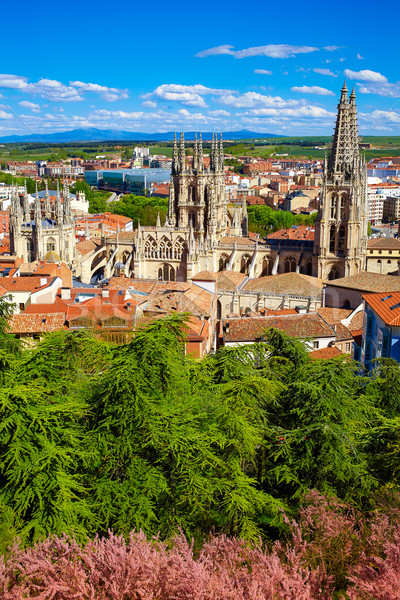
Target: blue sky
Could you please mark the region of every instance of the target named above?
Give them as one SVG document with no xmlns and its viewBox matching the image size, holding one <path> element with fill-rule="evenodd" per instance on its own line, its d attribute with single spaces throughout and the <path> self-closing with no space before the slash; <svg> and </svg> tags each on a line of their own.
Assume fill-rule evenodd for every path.
<svg viewBox="0 0 400 600">
<path fill-rule="evenodd" d="M 92 2 L 71 0 L 68 4 L 45 0 L 35 6 L 22 0 L 15 13 L 15 3 L 7 3 L 2 9 L 4 27 L 0 41 L 2 60 L 0 79 L 0 135 L 42 133 L 89 127 L 132 131 L 249 130 L 287 135 L 332 134 L 338 97 L 345 77 L 349 88 L 356 88 L 360 133 L 375 135 L 400 135 L 400 70 L 397 35 L 390 25 L 400 18 L 399 3 L 388 0 L 382 11 L 369 1 L 349 0 L 332 3 L 310 2 L 242 2 L 218 3 L 214 0 L 126 3 Z"/>
</svg>

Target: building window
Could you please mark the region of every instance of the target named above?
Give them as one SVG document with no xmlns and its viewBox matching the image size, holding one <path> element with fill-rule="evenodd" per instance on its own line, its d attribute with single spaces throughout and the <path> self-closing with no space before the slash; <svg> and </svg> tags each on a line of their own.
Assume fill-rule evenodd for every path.
<svg viewBox="0 0 400 600">
<path fill-rule="evenodd" d="M 319 341 L 313 341 L 313 347 L 314 349 L 318 349 L 319 347 Z"/>
<path fill-rule="evenodd" d="M 335 266 L 333 266 L 328 276 L 328 280 L 331 280 L 338 279 L 340 275 L 339 272 L 338 268 Z"/>
<path fill-rule="evenodd" d="M 336 218 L 337 197 L 336 195 L 335 195 L 331 197 L 331 218 L 334 219 Z"/>
<path fill-rule="evenodd" d="M 348 341 L 345 345 L 345 352 L 348 353 L 350 352 L 351 348 L 351 343 L 349 342 Z"/>
<path fill-rule="evenodd" d="M 296 259 L 292 257 L 288 257 L 285 261 L 285 273 L 294 272 L 296 271 L 297 264 Z"/>
<path fill-rule="evenodd" d="M 389 258 L 387 261 L 388 264 L 391 264 L 391 260 Z"/>
<path fill-rule="evenodd" d="M 339 229 L 339 230 L 338 251 L 343 253 L 345 250 L 345 228 L 342 224 Z"/>
<path fill-rule="evenodd" d="M 22 312 L 25 308 L 25 304 L 23 303 L 19 303 L 19 308 Z"/>
<path fill-rule="evenodd" d="M 49 238 L 46 245 L 47 252 L 55 251 L 55 241 L 53 238 Z"/>
<path fill-rule="evenodd" d="M 330 229 L 330 242 L 329 251 L 332 253 L 336 252 L 335 251 L 335 243 L 336 233 L 335 226 L 332 225 Z"/>
</svg>

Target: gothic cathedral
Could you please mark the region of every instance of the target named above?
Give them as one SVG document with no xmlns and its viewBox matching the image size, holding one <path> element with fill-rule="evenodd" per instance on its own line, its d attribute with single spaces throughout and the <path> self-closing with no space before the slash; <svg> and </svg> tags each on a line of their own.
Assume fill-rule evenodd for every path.
<svg viewBox="0 0 400 600">
<path fill-rule="evenodd" d="M 365 161 L 360 156 L 357 129 L 357 115 L 354 88 L 348 100 L 348 91 L 345 83 L 341 92 L 331 154 L 325 164 L 320 206 L 315 229 L 315 238 L 313 254 L 313 267 L 314 275 L 323 279 L 334 279 L 356 274 L 365 269 L 368 233 L 367 188 Z"/>
</svg>

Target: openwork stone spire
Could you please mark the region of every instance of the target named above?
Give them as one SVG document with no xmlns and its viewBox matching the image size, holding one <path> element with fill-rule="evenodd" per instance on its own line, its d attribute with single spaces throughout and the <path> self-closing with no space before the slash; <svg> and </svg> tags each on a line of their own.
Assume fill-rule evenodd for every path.
<svg viewBox="0 0 400 600">
<path fill-rule="evenodd" d="M 355 95 L 354 88 L 348 100 L 348 88 L 344 82 L 338 107 L 338 111 L 332 147 L 332 151 L 328 163 L 328 171 L 331 173 L 343 173 L 347 179 L 354 167 L 358 168 L 359 160 L 359 154 L 357 124 L 357 111 L 355 103 Z"/>
</svg>

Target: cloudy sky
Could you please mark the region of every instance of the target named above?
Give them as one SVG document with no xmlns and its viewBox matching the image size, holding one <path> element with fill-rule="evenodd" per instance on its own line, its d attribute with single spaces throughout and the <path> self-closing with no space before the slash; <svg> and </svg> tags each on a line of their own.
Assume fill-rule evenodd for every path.
<svg viewBox="0 0 400 600">
<path fill-rule="evenodd" d="M 306 4 L 291 0 L 284 2 L 210 2 L 161 1 L 115 4 L 77 0 L 62 5 L 44 0 L 34 8 L 23 0 L 17 17 L 13 2 L 2 6 L 3 26 L 0 41 L 2 59 L 0 78 L 0 135 L 39 133 L 91 127 L 132 131 L 246 130 L 287 135 L 332 134 L 338 97 L 344 80 L 356 89 L 360 133 L 375 135 L 400 135 L 400 65 L 396 35 L 390 33 L 390 22 L 397 22 L 400 15 L 399 3 L 389 0 L 385 4 L 385 20 L 381 18 L 376 4 L 358 0 L 325 4 L 311 0 Z"/>
</svg>

